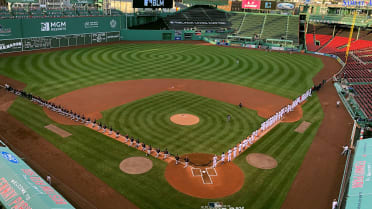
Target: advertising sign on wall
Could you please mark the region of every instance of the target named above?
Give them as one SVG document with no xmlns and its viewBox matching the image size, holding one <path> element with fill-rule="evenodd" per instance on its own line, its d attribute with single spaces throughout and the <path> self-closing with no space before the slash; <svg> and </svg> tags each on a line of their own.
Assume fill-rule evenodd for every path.
<svg viewBox="0 0 372 209">
<path fill-rule="evenodd" d="M 242 3 L 242 8 L 247 9 L 260 9 L 261 1 L 255 0 L 243 0 Z"/>
<path fill-rule="evenodd" d="M 172 8 L 173 6 L 173 0 L 133 0 L 133 8 Z"/>
<path fill-rule="evenodd" d="M 274 1 L 262 1 L 261 4 L 260 9 L 262 9 L 275 10 L 276 8 L 276 2 Z"/>
<path fill-rule="evenodd" d="M 293 10 L 294 8 L 294 4 L 290 3 L 281 3 L 277 4 L 277 9 L 284 10 Z"/>
</svg>

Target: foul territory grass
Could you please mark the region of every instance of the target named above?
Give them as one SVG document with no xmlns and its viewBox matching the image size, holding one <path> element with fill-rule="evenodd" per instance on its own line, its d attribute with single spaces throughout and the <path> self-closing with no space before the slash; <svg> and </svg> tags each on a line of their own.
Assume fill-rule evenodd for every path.
<svg viewBox="0 0 372 209">
<path fill-rule="evenodd" d="M 105 111 L 103 114 L 102 122 L 113 128 L 136 138 L 139 137 L 141 141 L 151 145 L 155 148 L 168 148 L 171 154 L 176 154 L 195 153 L 195 152 L 220 154 L 229 148 L 234 146 L 245 137 L 257 129 L 257 126 L 263 122 L 264 118 L 259 117 L 255 111 L 245 108 L 240 108 L 236 105 L 229 104 L 189 93 L 187 92 L 172 92 L 165 92 Z M 192 114 L 199 117 L 200 120 L 198 124 L 187 126 L 177 125 L 169 120 L 172 115 L 182 113 Z M 232 116 L 231 120 L 227 123 L 227 114 Z"/>
<path fill-rule="evenodd" d="M 155 78 L 180 78 L 210 80 L 237 84 L 267 91 L 290 98 L 295 98 L 313 85 L 311 79 L 323 66 L 320 59 L 298 54 L 286 54 L 220 47 L 177 44 L 118 44 L 105 46 L 27 55 L 14 57 L 0 58 L 0 74 L 25 82 L 27 86 L 26 90 L 48 99 L 76 89 L 112 81 Z M 315 94 L 304 106 L 304 116 L 299 122 L 280 124 L 235 161 L 245 174 L 245 183 L 240 191 L 228 197 L 214 200 L 207 200 L 190 197 L 175 190 L 167 183 L 164 177 L 165 163 L 151 157 L 154 167 L 149 173 L 138 175 L 128 175 L 121 172 L 118 168 L 119 163 L 125 158 L 133 156 L 143 156 L 144 154 L 85 127 L 59 125 L 50 120 L 39 107 L 21 98 L 17 99 L 9 110 L 11 114 L 48 140 L 79 163 L 141 208 L 175 208 L 196 209 L 206 205 L 211 201 L 221 201 L 225 204 L 249 208 L 276 209 L 280 208 L 317 130 L 323 117 L 322 109 Z M 271 170 L 256 169 L 245 162 L 246 154 L 256 152 L 269 154 L 278 160 L 278 167 Z M 49 124 L 54 124 L 73 134 L 69 137 L 63 138 L 43 128 Z M 242 121 L 243 124 L 237 124 L 237 129 L 248 127 L 248 129 L 258 127 L 261 120 L 253 114 L 252 121 Z M 313 123 L 303 135 L 293 131 L 304 120 Z M 117 115 L 125 114 L 125 108 L 146 101 L 146 98 L 117 108 Z M 219 108 L 237 111 L 236 107 L 221 103 Z M 106 117 L 116 117 L 114 109 L 104 113 Z M 214 118 L 206 117 L 211 123 L 215 123 Z M 182 145 L 172 144 L 179 151 Z M 133 129 L 133 135 L 139 134 L 139 130 Z M 207 105 L 201 111 L 208 113 Z M 170 96 L 165 93 L 153 96 Z M 215 145 L 218 152 L 222 145 Z M 226 113 L 220 113 L 224 121 Z M 202 102 L 217 102 L 206 99 Z M 159 117 L 159 124 L 164 124 Z M 235 63 L 239 58 L 239 64 Z M 193 99 L 199 99 L 196 95 Z M 249 109 L 245 114 L 249 115 Z"/>
</svg>

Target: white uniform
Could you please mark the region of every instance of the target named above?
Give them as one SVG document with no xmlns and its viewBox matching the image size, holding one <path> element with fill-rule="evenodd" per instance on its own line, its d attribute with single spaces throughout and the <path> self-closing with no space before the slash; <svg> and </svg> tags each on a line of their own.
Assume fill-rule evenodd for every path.
<svg viewBox="0 0 372 209">
<path fill-rule="evenodd" d="M 223 165 L 225 159 L 225 155 L 224 152 L 221 156 L 221 159 L 220 162 L 221 160 Z"/>
<path fill-rule="evenodd" d="M 213 166 L 211 167 L 215 168 L 217 164 L 217 157 L 216 154 L 213 158 Z"/>
<path fill-rule="evenodd" d="M 231 159 L 232 155 L 231 157 L 232 152 L 231 149 L 229 149 L 228 154 L 228 162 L 231 162 Z"/>
<path fill-rule="evenodd" d="M 237 148 L 235 145 L 233 153 L 233 158 L 235 159 L 236 158 Z"/>
</svg>

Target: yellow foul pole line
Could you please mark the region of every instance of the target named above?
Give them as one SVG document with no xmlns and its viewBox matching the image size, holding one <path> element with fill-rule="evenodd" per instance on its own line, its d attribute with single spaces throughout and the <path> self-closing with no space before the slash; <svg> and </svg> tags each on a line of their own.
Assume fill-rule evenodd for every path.
<svg viewBox="0 0 372 209">
<path fill-rule="evenodd" d="M 345 57 L 346 58 L 345 63 L 346 64 L 348 60 L 348 56 L 351 42 L 354 28 L 355 23 L 356 19 L 356 16 L 357 14 L 355 10 L 354 13 L 353 20 L 349 36 L 347 47 Z"/>
</svg>

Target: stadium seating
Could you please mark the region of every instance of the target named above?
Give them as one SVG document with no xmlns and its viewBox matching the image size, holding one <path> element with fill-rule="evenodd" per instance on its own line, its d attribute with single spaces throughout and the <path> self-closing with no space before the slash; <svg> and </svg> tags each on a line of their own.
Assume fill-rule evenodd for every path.
<svg viewBox="0 0 372 209">
<path fill-rule="evenodd" d="M 14 7 L 10 10 L 12 11 L 12 16 L 13 14 L 14 18 L 28 18 L 30 15 L 24 8 L 20 7 Z"/>
<path fill-rule="evenodd" d="M 227 14 L 223 11 L 218 10 L 213 7 L 204 5 L 198 5 L 196 6 L 190 7 L 186 9 L 179 12 L 174 13 L 164 18 L 166 23 L 170 29 L 174 29 L 181 30 L 190 28 L 205 29 L 218 29 L 231 28 L 229 23 Z"/>
<path fill-rule="evenodd" d="M 314 41 L 315 37 L 314 39 L 314 34 L 306 34 L 306 42 L 307 50 L 310 51 L 317 51 L 320 47 L 321 46 L 316 46 Z"/>
<path fill-rule="evenodd" d="M 355 92 L 356 93 L 354 97 L 356 101 L 357 101 L 360 107 L 369 119 L 372 118 L 372 85 L 370 84 L 366 85 L 354 85 L 352 86 Z"/>
<path fill-rule="evenodd" d="M 285 39 L 287 24 L 288 17 L 287 16 L 267 15 L 263 31 L 261 38 L 263 38 L 268 39 L 266 38 L 275 39 L 280 39 L 284 38 Z"/>
<path fill-rule="evenodd" d="M 30 14 L 32 18 L 40 18 L 45 16 L 41 8 L 37 7 L 34 7 L 30 8 Z"/>
<path fill-rule="evenodd" d="M 288 40 L 293 40 L 293 43 L 298 44 L 299 42 L 299 17 L 297 16 L 288 16 L 288 26 L 286 38 Z"/>
<path fill-rule="evenodd" d="M 102 11 L 97 9 L 98 8 L 93 7 L 89 7 L 91 8 L 88 8 L 89 14 L 92 16 L 100 16 L 104 15 Z"/>
<path fill-rule="evenodd" d="M 229 20 L 231 23 L 231 27 L 234 31 L 238 32 L 240 28 L 245 15 L 244 13 L 231 13 L 229 19 Z"/>
<path fill-rule="evenodd" d="M 0 7 L 0 19 L 11 18 L 12 16 L 7 7 Z"/>
<path fill-rule="evenodd" d="M 321 25 L 322 26 L 309 25 L 308 32 L 306 35 L 306 40 L 307 50 L 312 51 L 318 51 L 324 53 L 337 55 L 346 64 L 342 70 L 338 75 L 338 78 L 340 78 L 347 82 L 354 90 L 354 98 L 365 115 L 368 119 L 372 119 L 372 40 L 372 32 L 367 30 L 359 31 L 359 40 L 355 40 L 357 33 L 354 33 L 349 49 L 349 55 L 346 63 L 346 54 L 348 39 L 348 34 L 351 29 L 337 28 Z M 320 41 L 321 46 L 315 46 L 314 40 Z M 332 37 L 333 30 L 337 36 Z"/>
<path fill-rule="evenodd" d="M 54 9 L 50 8 L 45 11 L 46 12 L 46 16 L 51 17 L 62 17 L 63 15 L 63 13 L 61 9 L 60 8 Z"/>
<path fill-rule="evenodd" d="M 90 14 L 88 10 L 84 8 L 78 8 L 77 7 L 76 12 L 79 16 L 90 16 Z"/>
<path fill-rule="evenodd" d="M 78 15 L 75 10 L 76 9 L 70 8 L 64 8 L 63 11 L 63 16 L 73 17 L 74 16 L 78 16 Z"/>
<path fill-rule="evenodd" d="M 239 36 L 249 37 L 253 37 L 256 35 L 261 35 L 263 24 L 264 26 L 264 21 L 266 16 L 264 15 L 246 14 L 244 20 L 240 29 Z"/>
</svg>

